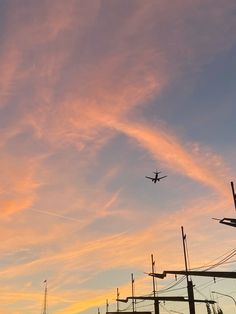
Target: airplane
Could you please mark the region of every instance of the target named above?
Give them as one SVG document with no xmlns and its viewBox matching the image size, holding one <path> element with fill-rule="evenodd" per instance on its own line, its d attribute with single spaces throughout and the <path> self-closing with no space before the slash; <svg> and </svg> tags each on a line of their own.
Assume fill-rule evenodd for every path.
<svg viewBox="0 0 236 314">
<path fill-rule="evenodd" d="M 153 177 L 145 176 L 145 178 L 151 179 L 153 183 L 157 184 L 155 183 L 157 183 L 158 180 L 158 182 L 162 179 L 167 177 L 167 175 L 160 177 L 159 178 L 159 173 L 160 175 L 161 171 L 157 172 L 158 171 L 152 173 L 156 174 L 155 175 L 155 177 Z"/>
</svg>

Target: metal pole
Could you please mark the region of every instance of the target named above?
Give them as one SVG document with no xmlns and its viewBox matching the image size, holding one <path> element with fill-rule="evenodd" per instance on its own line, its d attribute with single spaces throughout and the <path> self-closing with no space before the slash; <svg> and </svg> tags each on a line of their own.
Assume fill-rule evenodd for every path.
<svg viewBox="0 0 236 314">
<path fill-rule="evenodd" d="M 119 295 L 119 290 L 117 287 L 117 312 L 119 312 L 119 301 L 118 301 L 120 294 Z"/>
<path fill-rule="evenodd" d="M 107 298 L 106 303 L 106 314 L 109 310 L 109 303 Z"/>
<path fill-rule="evenodd" d="M 193 285 L 192 280 L 189 280 L 188 267 L 187 261 L 186 244 L 186 235 L 184 234 L 184 230 L 182 225 L 181 227 L 182 235 L 183 246 L 184 254 L 185 268 L 186 272 L 187 286 L 188 293 L 189 305 L 189 313 L 191 314 L 195 314 L 194 293 L 193 290 Z"/>
<path fill-rule="evenodd" d="M 158 299 L 154 299 L 154 313 L 156 314 L 160 314 L 159 303 Z M 156 287 L 155 282 L 155 278 L 154 276 L 152 277 L 153 281 L 153 292 L 155 298 L 157 295 Z M 153 259 L 153 254 L 151 254 L 152 271 L 153 274 L 155 271 L 155 267 L 154 269 L 155 264 L 154 257 Z"/>
<path fill-rule="evenodd" d="M 43 310 L 43 314 L 47 314 L 47 280 L 44 281 L 45 285 L 44 298 Z"/>
<path fill-rule="evenodd" d="M 234 188 L 234 184 L 235 183 L 231 182 L 231 185 L 233 197 L 235 209 L 236 211 L 236 196 Z"/>
<path fill-rule="evenodd" d="M 135 305 L 134 292 L 134 277 L 132 272 L 131 276 L 131 280 L 132 292 L 132 298 L 133 296 L 132 303 L 132 310 L 134 313 L 135 309 Z"/>
<path fill-rule="evenodd" d="M 236 301 L 232 296 L 225 294 L 214 291 L 212 291 L 212 293 L 217 294 L 231 298 L 234 302 L 235 307 L 236 309 Z"/>
</svg>

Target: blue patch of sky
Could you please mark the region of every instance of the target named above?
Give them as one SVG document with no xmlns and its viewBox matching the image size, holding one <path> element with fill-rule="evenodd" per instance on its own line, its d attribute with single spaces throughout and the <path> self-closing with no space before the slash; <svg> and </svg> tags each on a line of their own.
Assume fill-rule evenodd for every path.
<svg viewBox="0 0 236 314">
<path fill-rule="evenodd" d="M 113 216 L 109 216 L 103 217 L 98 218 L 83 229 L 83 233 L 85 237 L 97 236 L 97 235 L 101 236 L 102 235 L 108 235 L 121 233 L 131 229 L 132 227 L 132 223 L 128 220 L 121 216 L 115 216 L 117 215 Z"/>
<path fill-rule="evenodd" d="M 135 269 L 133 268 L 115 268 L 101 272 L 97 274 L 92 278 L 81 284 L 84 290 L 85 289 L 110 289 L 114 287 L 118 287 L 123 285 L 127 283 L 127 282 L 131 277 L 131 273 L 134 273 Z M 115 294 L 116 292 L 114 288 L 114 298 L 116 297 Z M 140 269 L 138 272 L 140 273 L 144 271 Z M 130 282 L 130 286 L 131 288 L 131 284 Z M 105 255 L 104 258 L 106 258 Z M 130 293 L 131 295 L 131 290 Z"/>
<path fill-rule="evenodd" d="M 30 129 L 22 131 L 22 132 L 17 134 L 8 141 L 6 147 L 6 151 L 14 156 L 23 157 L 30 157 L 40 155 L 48 152 L 48 146 L 46 142 L 39 139 L 36 141 Z"/>
<path fill-rule="evenodd" d="M 172 85 L 165 89 L 161 96 L 153 100 L 149 107 L 144 113 L 147 118 L 152 122 L 164 121 L 172 130 L 176 130 L 184 134 L 191 140 L 199 141 L 206 144 L 210 144 L 216 148 L 220 146 L 231 145 L 235 138 L 236 125 L 235 120 L 235 109 L 236 91 L 235 87 L 236 79 L 236 46 L 233 46 L 229 51 L 219 55 L 208 64 L 204 66 L 197 72 L 188 71 L 179 81 L 175 81 Z"/>
<path fill-rule="evenodd" d="M 155 215 L 159 211 L 169 212 L 176 210 L 176 206 L 182 207 L 185 204 L 193 199 L 197 199 L 208 196 L 212 193 L 212 189 L 196 181 L 194 181 L 180 174 L 174 173 L 163 165 L 153 160 L 147 152 L 135 142 L 122 135 L 118 135 L 109 142 L 98 157 L 97 163 L 97 167 L 90 170 L 95 174 L 88 177 L 93 181 L 99 181 L 99 177 L 106 173 L 107 169 L 120 165 L 122 171 L 118 171 L 117 175 L 110 180 L 106 187 L 109 192 L 120 190 L 120 197 L 122 200 L 118 207 L 126 209 L 130 208 L 134 208 L 140 212 L 145 211 Z M 144 176 L 152 176 L 156 169 L 161 170 L 163 175 L 169 176 L 156 184 L 154 184 Z"/>
<path fill-rule="evenodd" d="M 2 254 L 1 262 L 0 263 L 1 267 L 3 267 L 23 264 L 29 262 L 31 262 L 35 260 L 36 256 L 35 252 L 32 252 L 32 250 L 23 249 L 19 249 L 18 251 L 6 253 L 7 254 Z"/>
<path fill-rule="evenodd" d="M 1 40 L 5 38 L 6 34 L 5 30 L 5 26 L 7 21 L 6 14 L 8 6 L 8 2 L 6 1 L 0 1 L 0 38 Z"/>
<path fill-rule="evenodd" d="M 0 123 L 1 133 L 6 127 L 7 129 L 10 125 L 14 125 L 18 123 L 16 122 L 19 122 L 21 114 L 21 108 L 17 106 L 15 106 L 15 102 L 13 101 L 6 106 L 0 109 Z"/>
</svg>

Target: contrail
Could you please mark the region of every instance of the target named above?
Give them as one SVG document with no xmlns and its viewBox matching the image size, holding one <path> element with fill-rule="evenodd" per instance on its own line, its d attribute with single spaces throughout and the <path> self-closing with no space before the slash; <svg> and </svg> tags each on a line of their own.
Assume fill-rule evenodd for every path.
<svg viewBox="0 0 236 314">
<path fill-rule="evenodd" d="M 82 223 L 81 222 L 83 221 L 75 218 L 74 218 L 58 214 L 57 214 L 54 212 L 42 210 L 31 208 L 30 209 L 30 210 L 36 212 L 40 213 L 45 214 L 59 218 L 68 220 L 78 222 Z"/>
</svg>

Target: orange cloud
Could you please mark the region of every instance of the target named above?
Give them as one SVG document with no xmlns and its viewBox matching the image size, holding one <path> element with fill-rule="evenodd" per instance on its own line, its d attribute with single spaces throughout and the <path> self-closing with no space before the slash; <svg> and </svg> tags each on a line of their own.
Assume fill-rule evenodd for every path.
<svg viewBox="0 0 236 314">
<path fill-rule="evenodd" d="M 2 216 L 8 216 L 14 213 L 27 208 L 31 206 L 32 205 L 34 201 L 34 197 L 32 196 L 27 196 L 29 197 L 20 196 L 22 197 L 17 197 L 12 199 L 8 199 L 0 200 L 0 207 L 2 208 L 1 215 Z"/>
<path fill-rule="evenodd" d="M 146 121 L 134 122 L 138 111 L 145 110 L 145 105 L 153 96 L 158 97 L 175 78 L 179 78 L 191 66 L 193 71 L 200 68 L 221 51 L 230 48 L 235 37 L 235 18 L 229 18 L 234 5 L 230 1 L 222 6 L 218 0 L 215 6 L 203 0 L 196 4 L 188 1 L 171 3 L 171 7 L 164 1 L 133 2 L 127 10 L 115 10 L 112 2 L 91 1 L 81 4 L 77 1 L 45 1 L 41 3 L 32 3 L 26 8 L 18 3 L 8 12 L 3 51 L 0 66 L 3 75 L 0 80 L 1 106 L 9 106 L 17 114 L 8 124 L 0 140 L 2 150 L 6 149 L 16 135 L 31 128 L 33 139 L 36 144 L 44 143 L 47 148 L 47 157 L 53 157 L 48 164 L 36 158 L 23 158 L 14 153 L 0 154 L 0 190 L 4 241 L 1 245 L 1 253 L 12 253 L 17 265 L 9 258 L 5 266 L 1 265 L 1 280 L 14 280 L 14 286 L 21 286 L 21 281 L 37 280 L 48 272 L 51 276 L 54 296 L 51 303 L 66 304 L 72 299 L 72 305 L 63 309 L 61 313 L 75 313 L 103 303 L 106 298 L 115 298 L 112 290 L 92 291 L 80 287 L 81 300 L 76 302 L 78 282 L 82 284 L 107 270 L 129 267 L 146 270 L 150 253 L 157 253 L 160 267 L 182 267 L 181 245 L 179 227 L 183 225 L 190 229 L 194 244 L 197 248 L 193 258 L 199 264 L 211 253 L 219 252 L 225 242 L 227 246 L 232 246 L 233 230 L 226 230 L 227 239 L 209 223 L 209 216 L 221 215 L 228 206 L 229 193 L 225 186 L 227 169 L 220 157 L 200 145 L 191 142 L 186 145 L 178 135 L 173 135 L 175 128 L 154 127 Z M 157 207 L 161 217 L 146 221 L 149 213 L 135 214 L 135 208 L 121 209 L 122 186 L 110 192 L 106 189 L 111 180 L 123 169 L 109 169 L 95 187 L 86 182 L 86 169 L 90 168 L 93 176 L 93 161 L 108 141 L 117 133 L 124 134 L 135 141 L 156 160 L 167 165 L 172 172 L 178 172 L 216 190 L 220 196 L 211 200 L 194 199 L 190 203 L 175 207 L 170 215 L 163 213 L 162 206 Z M 122 217 L 124 221 L 132 222 L 132 229 L 113 235 L 90 234 L 86 239 L 84 229 L 100 218 L 111 216 L 114 220 Z M 61 159 L 67 159 L 66 152 L 77 149 L 79 167 L 74 171 L 79 178 L 66 177 L 70 162 L 53 167 L 57 161 L 54 157 L 62 154 Z M 9 302 L 31 298 L 38 303 L 27 309 L 31 313 L 36 310 L 40 298 L 37 294 L 22 293 L 11 288 L 1 295 Z M 17 249 L 28 249 L 23 259 L 17 260 Z M 202 255 L 201 247 L 203 240 L 209 249 Z M 143 224 L 141 228 L 135 225 L 141 216 Z M 187 20 L 194 20 L 193 27 L 188 27 Z M 216 249 L 214 234 L 220 239 Z M 201 27 L 198 33 L 194 23 L 200 23 Z M 68 287 L 74 288 L 72 292 L 67 292 Z M 108 10 L 104 15 L 104 3 Z M 75 187 L 67 189 L 67 184 Z"/>
<path fill-rule="evenodd" d="M 130 121 L 126 121 L 126 123 L 117 121 L 113 121 L 110 125 L 120 131 L 123 132 L 134 139 L 151 153 L 155 159 L 163 161 L 171 169 L 175 172 L 178 172 L 186 175 L 193 179 L 201 182 L 214 188 L 219 192 L 228 197 L 228 189 L 222 179 L 222 174 L 226 175 L 227 169 L 220 157 L 212 154 L 210 155 L 207 151 L 205 154 L 204 149 L 200 152 L 205 158 L 197 156 L 193 151 L 190 152 L 181 142 L 176 136 L 174 136 L 169 132 L 163 129 L 151 127 L 145 123 L 137 123 Z"/>
<path fill-rule="evenodd" d="M 38 156 L 34 158 L 26 158 L 19 156 L 14 157 L 10 154 L 5 153 L 1 153 L 0 158 L 0 169 L 2 176 L 0 180 L 0 193 L 1 215 L 9 215 L 13 213 L 23 209 L 28 208 L 33 205 L 36 197 L 36 191 L 42 183 L 36 178 L 38 169 L 40 164 L 41 164 L 42 158 Z"/>
<path fill-rule="evenodd" d="M 228 244 L 231 248 L 232 243 L 226 243 L 222 236 L 217 248 L 212 244 L 215 240 L 214 234 L 216 230 L 209 227 L 211 221 L 207 224 L 205 232 L 203 226 L 206 219 L 209 220 L 209 214 L 219 212 L 223 206 L 227 205 L 216 199 L 212 199 L 211 201 L 199 200 L 197 204 L 185 204 L 182 208 L 176 209 L 176 212 L 167 215 L 163 214 L 161 218 L 152 220 L 152 224 L 142 230 L 124 233 L 112 236 L 108 236 L 88 241 L 77 240 L 70 238 L 71 246 L 66 248 L 63 242 L 63 238 L 71 237 L 73 233 L 71 225 L 63 229 L 59 226 L 55 231 L 52 246 L 59 241 L 62 246 L 62 251 L 53 250 L 45 255 L 44 252 L 35 260 L 6 268 L 1 270 L 1 278 L 19 278 L 23 276 L 46 272 L 53 269 L 50 280 L 52 289 L 52 304 L 60 303 L 63 308 L 63 301 L 56 297 L 62 293 L 65 285 L 73 285 L 78 281 L 82 283 L 94 278 L 98 273 L 112 269 L 127 267 L 127 259 L 129 262 L 129 267 L 140 270 L 148 271 L 150 267 L 149 258 L 151 253 L 157 256 L 159 269 L 163 270 L 167 268 L 182 268 L 183 264 L 181 244 L 180 225 L 188 226 L 185 231 L 191 230 L 191 234 L 189 238 L 190 257 L 193 264 L 202 263 L 203 257 L 206 262 L 210 255 L 220 253 L 223 242 L 226 250 Z M 68 311 L 68 314 L 76 308 L 82 311 L 91 307 L 103 304 L 105 298 L 114 299 L 114 291 L 104 290 L 103 294 L 101 291 L 90 291 L 89 298 L 85 296 L 87 291 L 80 287 L 80 294 L 81 300 L 72 302 L 72 306 L 64 308 L 64 312 Z M 202 241 L 210 247 L 206 252 L 202 252 Z M 212 237 L 202 239 L 204 232 L 208 234 L 211 229 Z M 190 248 L 199 244 L 193 255 Z M 44 236 L 48 239 L 47 246 L 50 242 L 50 234 Z M 125 288 L 122 287 L 122 293 L 128 293 Z M 73 299 L 72 292 L 68 296 L 69 299 Z M 63 272 L 58 272 L 61 267 L 63 264 Z M 201 225 L 201 234 L 199 234 L 199 229 Z M 216 222 L 211 222 L 214 227 Z M 76 225 L 73 229 L 76 230 Z"/>
</svg>

